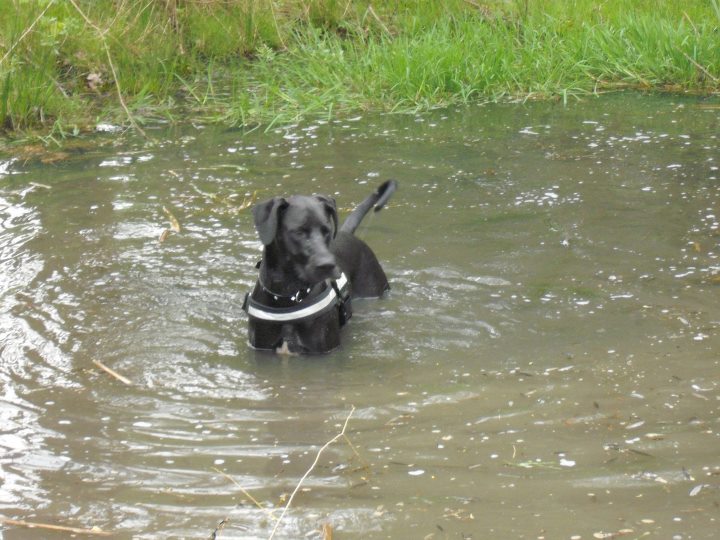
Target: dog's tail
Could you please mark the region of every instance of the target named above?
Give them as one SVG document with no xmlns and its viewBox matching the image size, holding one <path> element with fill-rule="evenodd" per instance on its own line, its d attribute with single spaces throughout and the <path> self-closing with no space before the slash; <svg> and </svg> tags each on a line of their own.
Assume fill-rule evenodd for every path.
<svg viewBox="0 0 720 540">
<path fill-rule="evenodd" d="M 367 213 L 374 207 L 375 212 L 380 211 L 397 188 L 397 182 L 394 180 L 388 180 L 379 186 L 379 188 L 369 196 L 353 210 L 343 223 L 339 230 L 353 234 Z"/>
</svg>

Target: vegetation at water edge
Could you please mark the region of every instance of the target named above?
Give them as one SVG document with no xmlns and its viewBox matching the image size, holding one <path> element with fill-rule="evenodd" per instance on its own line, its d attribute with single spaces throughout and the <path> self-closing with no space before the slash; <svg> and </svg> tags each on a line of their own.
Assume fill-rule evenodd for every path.
<svg viewBox="0 0 720 540">
<path fill-rule="evenodd" d="M 0 129 L 7 134 L 34 129 L 55 136 L 90 128 L 100 122 L 140 125 L 161 119 L 197 118 L 240 126 L 269 125 L 309 116 L 330 116 L 363 110 L 414 111 L 460 103 L 537 98 L 566 99 L 620 88 L 713 94 L 720 90 L 720 0 L 402 0 L 0 0 Z"/>
</svg>

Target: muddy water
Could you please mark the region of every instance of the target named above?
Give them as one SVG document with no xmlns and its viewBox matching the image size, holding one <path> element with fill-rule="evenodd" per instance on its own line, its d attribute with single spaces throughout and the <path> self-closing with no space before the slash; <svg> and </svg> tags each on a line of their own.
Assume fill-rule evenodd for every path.
<svg viewBox="0 0 720 540">
<path fill-rule="evenodd" d="M 150 130 L 157 144 L 112 137 L 54 164 L 0 161 L 0 515 L 9 518 L 112 531 L 115 538 L 270 538 L 323 538 L 323 526 L 338 538 L 578 538 L 715 538 L 720 524 L 720 259 L 719 105 L 696 100 L 628 95 L 563 106 L 552 104 L 489 106 L 422 115 L 367 117 L 246 134 L 199 126 Z M 259 249 L 245 201 L 285 193 L 331 193 L 344 212 L 382 180 L 393 177 L 401 186 L 388 210 L 369 219 L 360 232 L 382 259 L 393 288 L 387 299 L 359 302 L 340 349 L 323 357 L 282 359 L 248 350 L 241 302 L 252 282 Z M 5 525 L 0 534 L 5 540 L 66 537 L 60 534 Z M 300 482 L 325 443 L 338 434 L 347 419 L 346 435 L 321 453 L 313 472 Z M 133 381 L 129 387 L 96 367 L 98 360 Z M 279 524 L 282 510 L 296 486 L 301 486 Z M 176 217 L 181 232 L 171 231 L 171 217 Z"/>
</svg>

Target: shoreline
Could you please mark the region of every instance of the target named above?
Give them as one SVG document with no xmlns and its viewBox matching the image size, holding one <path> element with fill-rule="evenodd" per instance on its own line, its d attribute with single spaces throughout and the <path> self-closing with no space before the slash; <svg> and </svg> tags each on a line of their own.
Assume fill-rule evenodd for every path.
<svg viewBox="0 0 720 540">
<path fill-rule="evenodd" d="M 251 0 L 148 0 L 141 6 L 128 0 L 13 2 L 11 20 L 0 32 L 0 148 L 23 138 L 58 145 L 65 139 L 91 132 L 101 123 L 143 131 L 142 126 L 159 120 L 174 122 L 189 118 L 236 127 L 272 126 L 315 117 L 331 119 L 361 112 L 419 112 L 452 105 L 544 99 L 564 101 L 621 90 L 716 96 L 720 94 L 720 0 L 668 2 L 661 6 L 646 0 L 609 0 L 600 6 L 589 0 L 531 2 L 527 0 L 476 2 L 456 0 L 345 2 L 334 0 L 255 2 Z"/>
</svg>

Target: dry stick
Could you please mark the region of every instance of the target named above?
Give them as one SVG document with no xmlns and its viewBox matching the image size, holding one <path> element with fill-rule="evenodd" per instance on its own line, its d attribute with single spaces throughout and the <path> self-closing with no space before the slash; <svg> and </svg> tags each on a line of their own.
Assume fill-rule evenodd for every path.
<svg viewBox="0 0 720 540">
<path fill-rule="evenodd" d="M 232 477 L 223 471 L 216 467 L 213 467 L 213 470 L 225 477 L 233 483 L 261 510 L 267 513 L 269 518 L 276 519 L 271 509 L 264 508 L 259 501 L 258 501 Z M 216 527 L 209 537 L 209 540 L 214 540 L 218 538 L 218 533 L 221 532 L 230 521 L 230 517 L 233 511 L 240 505 L 236 505 Z"/>
<path fill-rule="evenodd" d="M 318 452 L 312 464 L 300 480 L 288 500 L 270 535 L 269 540 L 273 539 L 278 528 L 289 508 L 290 507 L 295 496 L 304 481 L 309 475 L 317 464 L 323 451 L 340 438 L 345 436 L 346 429 L 349 421 L 355 409 L 353 405 L 344 423 L 341 432 L 327 442 Z"/>
<path fill-rule="evenodd" d="M 680 51 L 693 65 L 702 71 L 706 75 L 714 81 L 712 82 L 719 83 L 720 79 L 714 76 L 704 67 L 686 53 L 684 51 Z"/>
<path fill-rule="evenodd" d="M 149 138 L 144 130 L 138 125 L 126 104 L 122 94 L 119 82 L 106 40 L 103 37 L 103 44 L 106 54 L 113 76 L 119 101 L 120 101 L 121 105 L 125 111 L 133 127 L 143 135 L 147 140 Z"/>
<path fill-rule="evenodd" d="M 166 6 L 170 12 L 171 23 L 176 34 L 177 34 L 179 46 L 180 54 L 184 55 L 185 53 L 183 42 L 183 38 L 181 33 L 181 29 L 178 17 L 178 10 L 177 12 L 178 4 L 178 0 L 166 0 Z"/>
<path fill-rule="evenodd" d="M 127 385 L 133 385 L 132 381 L 121 375 L 98 360 L 93 360 L 93 363 L 98 367 L 113 377 Z"/>
<path fill-rule="evenodd" d="M 347 436 L 348 435 L 343 435 L 343 437 L 345 441 L 351 449 L 357 458 L 359 459 L 363 466 L 362 468 L 365 469 L 370 469 L 370 465 L 359 453 L 355 447 Z"/>
<path fill-rule="evenodd" d="M 213 467 L 213 470 L 220 474 L 233 483 L 261 510 L 267 513 L 271 518 L 275 519 L 275 516 L 273 514 L 273 510 L 269 509 L 263 507 L 261 503 L 259 502 L 244 488 L 234 479 L 229 475 L 216 467 Z"/>
<path fill-rule="evenodd" d="M 62 526 L 42 523 L 29 522 L 21 520 L 17 520 L 2 518 L 0 518 L 0 522 L 2 525 L 6 525 L 30 528 L 35 528 L 47 530 L 51 530 L 79 534 L 103 536 L 110 536 L 113 534 L 95 527 L 91 529 L 86 529 Z"/>
<path fill-rule="evenodd" d="M 98 34 L 102 42 L 114 80 L 119 101 L 127 116 L 132 126 L 147 139 L 150 139 L 145 132 L 136 122 L 132 114 L 126 104 L 122 94 L 116 70 L 105 37 L 107 30 L 103 31 L 94 23 L 86 15 L 77 4 L 75 0 L 69 0 L 70 2 L 80 15 Z"/>
<path fill-rule="evenodd" d="M 270 2 L 270 8 L 273 19 L 274 25 L 279 39 L 283 50 L 288 49 L 282 37 L 280 29 L 274 7 L 273 2 Z"/>
<path fill-rule="evenodd" d="M 366 13 L 370 13 L 376 20 L 387 35 L 391 35 L 391 33 L 387 26 L 386 26 L 380 18 L 372 7 L 372 5 L 369 5 L 367 10 Z"/>
<path fill-rule="evenodd" d="M 181 232 L 181 226 L 178 219 L 176 217 L 166 206 L 163 206 L 163 210 L 170 222 L 172 231 L 177 233 Z"/>
<path fill-rule="evenodd" d="M 0 60 L 1 65 L 10 55 L 13 51 L 26 36 L 31 32 L 34 27 L 40 20 L 55 2 L 55 0 L 51 0 L 44 9 L 27 29 L 23 33 L 18 39 L 8 50 L 4 56 Z"/>
</svg>

